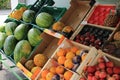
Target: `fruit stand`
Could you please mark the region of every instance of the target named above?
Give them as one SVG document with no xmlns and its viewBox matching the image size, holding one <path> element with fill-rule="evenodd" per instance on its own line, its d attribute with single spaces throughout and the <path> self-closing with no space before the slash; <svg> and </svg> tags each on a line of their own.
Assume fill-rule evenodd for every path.
<svg viewBox="0 0 120 80">
<path fill-rule="evenodd" d="M 71 0 L 70 2 L 71 6 L 67 9 L 64 7 L 57 7 L 53 6 L 55 2 L 52 0 L 36 0 L 35 4 L 29 5 L 24 4 L 20 2 L 16 7 L 8 16 L 4 23 L 0 25 L 0 75 L 4 71 L 8 70 L 9 72 L 13 74 L 15 80 L 120 80 L 120 65 L 116 63 L 120 63 L 120 25 L 120 1 L 114 0 L 105 0 L 104 2 L 100 0 L 95 0 L 94 4 L 89 0 Z M 12 63 L 7 65 L 6 62 Z"/>
</svg>

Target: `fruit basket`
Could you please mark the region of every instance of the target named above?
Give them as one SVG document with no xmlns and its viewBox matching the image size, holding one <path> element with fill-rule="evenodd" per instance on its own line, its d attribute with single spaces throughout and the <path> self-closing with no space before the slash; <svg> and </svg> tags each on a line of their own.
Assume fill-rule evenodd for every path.
<svg viewBox="0 0 120 80">
<path fill-rule="evenodd" d="M 91 48 L 87 46 L 80 44 L 77 43 L 73 41 L 67 39 L 66 38 L 56 50 L 54 53 L 51 58 L 55 60 L 58 64 L 70 70 L 79 74 L 81 73 L 81 69 L 83 68 L 83 65 L 86 60 L 87 56 L 95 57 L 96 56 L 91 56 L 94 51 L 96 51 L 96 49 L 95 48 Z"/>
<path fill-rule="evenodd" d="M 56 49 L 61 43 L 64 38 L 62 35 L 56 34 L 55 33 L 48 30 L 45 30 L 41 35 L 42 39 L 41 43 L 32 51 L 32 54 L 27 58 L 29 59 L 21 59 L 20 63 L 19 61 L 17 65 L 23 72 L 24 73 L 30 78 L 34 80 L 44 66 L 47 61 L 49 60 Z M 37 68 L 35 67 L 38 66 Z"/>
<path fill-rule="evenodd" d="M 101 25 L 101 27 L 110 27 L 115 28 L 119 21 L 120 20 L 118 16 L 116 14 L 115 16 L 115 12 L 113 15 L 112 11 L 114 11 L 116 6 L 114 5 L 116 4 L 101 4 L 97 3 L 99 4 L 95 4 L 90 11 L 84 20 L 85 21 L 88 23 L 97 25 Z"/>
<path fill-rule="evenodd" d="M 81 74 L 85 80 L 90 79 L 102 79 L 106 80 L 113 79 L 118 79 L 119 80 L 120 69 L 120 65 L 118 64 L 120 61 L 120 60 L 112 56 L 105 53 L 100 50 L 98 52 L 99 54 L 94 60 L 89 63 L 91 64 L 87 64 L 84 69 L 82 74 Z M 82 80 L 81 78 L 80 80 Z"/>
<path fill-rule="evenodd" d="M 13 62 L 11 62 L 0 50 L 0 70 L 1 80 L 6 80 L 15 78 L 13 79 L 16 80 L 28 80 L 30 79 L 26 77 L 21 71 L 22 70 L 20 70 L 15 66 Z M 9 66 L 8 64 L 9 62 Z"/>
<path fill-rule="evenodd" d="M 97 48 L 98 49 L 100 49 L 104 43 L 111 35 L 114 29 L 113 28 L 101 27 L 90 24 L 85 24 L 87 25 L 80 25 L 78 29 L 76 31 L 72 36 L 73 37 L 69 38 L 79 43 L 89 46 L 93 46 Z"/>
<path fill-rule="evenodd" d="M 41 71 L 39 75 L 37 76 L 37 80 L 43 79 L 56 80 L 78 80 L 79 76 L 78 74 L 69 70 L 68 70 L 64 67 L 60 65 L 55 61 L 52 59 L 50 59 L 46 64 L 42 70 Z"/>
</svg>

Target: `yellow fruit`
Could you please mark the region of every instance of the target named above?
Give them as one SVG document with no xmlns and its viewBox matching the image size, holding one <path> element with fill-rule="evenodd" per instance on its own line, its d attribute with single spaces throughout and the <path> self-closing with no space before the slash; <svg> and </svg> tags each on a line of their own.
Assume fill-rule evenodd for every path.
<svg viewBox="0 0 120 80">
<path fill-rule="evenodd" d="M 54 74 L 56 74 L 56 68 L 57 67 L 54 66 L 50 67 L 49 71 L 50 69 L 50 73 L 51 72 Z"/>
<path fill-rule="evenodd" d="M 41 76 L 42 78 L 46 78 L 47 75 L 50 71 L 47 69 L 46 69 L 41 72 Z"/>
<path fill-rule="evenodd" d="M 25 7 L 21 7 L 19 10 L 23 12 L 28 9 Z"/>
<path fill-rule="evenodd" d="M 64 71 L 64 67 L 60 66 L 57 66 L 56 68 L 56 72 L 57 74 L 61 74 L 64 73 L 65 69 Z"/>
<path fill-rule="evenodd" d="M 76 55 L 80 55 L 81 51 L 80 49 L 76 51 Z"/>
<path fill-rule="evenodd" d="M 25 66 L 30 72 L 32 68 L 36 66 L 35 65 L 33 61 L 34 60 L 28 60 L 25 64 Z"/>
<path fill-rule="evenodd" d="M 71 69 L 75 66 L 74 65 L 72 61 L 72 59 L 67 59 L 64 64 L 65 67 L 69 69 Z"/>
<path fill-rule="evenodd" d="M 64 63 L 66 59 L 66 57 L 65 56 L 61 56 L 57 58 L 59 59 L 57 60 L 59 64 L 62 64 L 60 65 L 64 64 Z"/>
<path fill-rule="evenodd" d="M 45 63 L 46 63 L 48 59 L 46 55 L 42 54 L 37 54 L 36 56 L 35 54 L 34 60 L 34 64 L 37 66 L 43 67 Z"/>
<path fill-rule="evenodd" d="M 46 76 L 46 80 L 52 80 L 52 77 L 55 75 L 51 72 L 49 72 Z"/>
<path fill-rule="evenodd" d="M 57 21 L 59 22 L 54 23 L 52 27 L 53 30 L 58 31 L 62 31 L 62 30 L 65 25 L 61 22 Z"/>
<path fill-rule="evenodd" d="M 69 33 L 74 30 L 73 29 L 71 26 L 65 26 L 62 31 L 63 32 Z"/>
<path fill-rule="evenodd" d="M 72 78 L 73 73 L 69 71 L 66 71 L 64 74 L 64 76 L 65 80 L 70 80 L 71 76 Z"/>
<path fill-rule="evenodd" d="M 42 67 L 35 66 L 37 67 L 33 67 L 31 70 L 32 73 L 34 74 L 36 70 L 38 71 L 39 70 L 40 72 L 41 68 Z"/>
<path fill-rule="evenodd" d="M 86 58 L 87 54 L 88 53 L 84 53 L 81 57 L 82 61 Z"/>
<path fill-rule="evenodd" d="M 62 48 L 61 47 L 57 53 L 57 56 L 64 56 L 66 54 L 66 50 Z"/>
<path fill-rule="evenodd" d="M 68 52 L 66 55 L 66 59 L 71 59 L 76 56 L 75 55 L 73 52 Z"/>
<path fill-rule="evenodd" d="M 71 47 L 71 51 L 74 53 L 76 53 L 78 49 L 76 46 L 72 46 L 74 47 Z"/>
</svg>

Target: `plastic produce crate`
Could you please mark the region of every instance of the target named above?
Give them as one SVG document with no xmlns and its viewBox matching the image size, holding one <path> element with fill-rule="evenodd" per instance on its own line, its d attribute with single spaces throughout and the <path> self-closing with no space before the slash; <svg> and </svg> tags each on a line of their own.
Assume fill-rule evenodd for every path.
<svg viewBox="0 0 120 80">
<path fill-rule="evenodd" d="M 96 72 L 97 68 L 94 68 L 94 71 L 90 73 L 93 74 L 93 76 L 91 76 L 89 74 L 88 71 L 91 66 L 91 69 L 92 69 L 92 67 L 94 67 L 96 66 L 101 69 L 100 69 L 97 70 L 101 72 L 98 75 L 99 78 L 109 79 L 109 78 L 113 78 L 114 75 L 116 74 L 117 75 L 119 74 L 119 71 L 120 69 L 119 69 L 120 65 L 118 64 L 120 62 L 120 59 L 118 59 L 101 51 L 101 50 L 98 51 L 98 54 L 95 59 L 92 61 L 90 63 L 83 67 L 85 67 L 84 70 L 82 70 L 83 73 L 81 74 L 85 78 L 85 80 L 87 80 L 88 78 L 93 78 L 94 77 L 95 78 L 95 76 L 97 76 L 97 72 Z M 100 66 L 101 64 L 106 64 L 104 65 L 105 66 L 105 68 L 103 68 L 103 71 L 101 70 L 102 69 L 102 67 L 100 68 Z M 112 74 L 109 71 L 111 69 L 113 70 Z M 104 73 L 104 76 L 100 76 L 101 74 Z M 116 72 L 116 69 L 118 72 Z M 94 76 L 94 73 L 96 73 Z M 109 75 L 109 76 L 106 76 L 106 75 Z M 102 60 L 104 60 L 102 61 Z M 112 64 L 110 65 L 110 64 Z M 110 66 L 112 66 L 110 67 Z M 104 62 L 103 62 L 104 61 Z M 109 69 L 109 70 L 108 70 Z M 114 79 L 115 79 L 115 78 Z"/>
<path fill-rule="evenodd" d="M 69 80 L 78 80 L 79 76 L 77 73 L 71 71 L 60 65 L 55 61 L 53 59 L 51 59 L 46 64 L 41 71 L 37 77 L 37 80 L 41 79 L 43 76 L 42 75 L 43 75 L 43 73 L 45 70 L 49 70 L 49 73 L 48 74 L 52 73 L 50 69 L 53 67 L 57 69 L 59 68 L 62 68 L 63 69 L 63 73 L 60 74 L 56 72 L 55 72 L 55 74 L 53 75 L 53 77 L 47 77 L 48 75 L 46 75 L 46 78 L 49 78 L 50 80 L 52 80 L 52 79 L 62 80 L 65 79 L 65 77 L 69 76 L 70 79 Z M 70 72 L 73 75 L 67 74 L 67 75 L 66 74 L 67 72 Z M 66 76 L 65 75 L 66 75 Z M 57 76 L 57 77 L 56 77 Z"/>
<path fill-rule="evenodd" d="M 25 67 L 25 63 L 29 60 L 34 60 L 34 56 L 40 53 L 40 54 L 44 54 L 47 58 L 49 60 L 56 49 L 61 43 L 63 40 L 64 38 L 65 37 L 57 33 L 52 32 L 48 30 L 45 30 L 41 35 L 42 39 L 43 38 L 40 44 L 37 46 L 29 57 L 28 59 L 22 59 L 17 65 L 23 72 L 25 74 L 30 78 L 34 80 L 35 78 L 36 80 L 36 77 L 40 72 L 39 68 L 38 71 L 37 69 L 35 73 L 32 73 L 31 70 L 27 70 L 29 69 Z M 41 70 L 43 67 L 45 66 L 41 67 Z"/>
<path fill-rule="evenodd" d="M 111 35 L 114 29 L 113 28 L 101 27 L 89 24 L 85 24 L 87 25 L 80 25 L 78 29 L 76 31 L 72 36 L 71 39 L 79 43 L 89 46 L 93 46 L 97 48 L 98 49 L 100 49 L 104 43 Z"/>
<path fill-rule="evenodd" d="M 96 57 L 97 54 L 98 53 L 95 53 L 96 55 L 93 55 L 94 51 L 98 51 L 94 48 L 91 48 L 87 46 L 80 44 L 70 40 L 65 39 L 61 44 L 56 50 L 53 55 L 52 58 L 53 59 L 60 65 L 61 65 L 67 69 L 77 73 L 80 74 L 81 73 L 81 69 L 83 69 L 84 65 L 84 63 L 88 57 L 92 59 L 92 57 Z M 65 49 L 67 52 L 64 52 Z M 63 52 L 65 53 L 62 53 Z M 72 65 L 74 66 L 71 66 Z"/>
</svg>

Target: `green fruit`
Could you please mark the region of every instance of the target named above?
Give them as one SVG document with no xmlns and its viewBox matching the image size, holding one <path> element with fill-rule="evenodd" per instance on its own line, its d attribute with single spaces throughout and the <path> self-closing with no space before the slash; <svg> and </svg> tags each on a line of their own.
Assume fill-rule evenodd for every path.
<svg viewBox="0 0 120 80">
<path fill-rule="evenodd" d="M 36 46 L 41 40 L 43 38 L 40 37 L 41 31 L 36 28 L 33 28 L 29 30 L 28 35 L 28 39 L 30 43 L 32 46 Z"/>
<path fill-rule="evenodd" d="M 24 20 L 22 21 L 29 22 L 33 22 L 35 17 L 35 11 L 31 10 L 26 10 L 23 14 L 22 19 Z"/>
<path fill-rule="evenodd" d="M 5 29 L 6 23 L 2 23 L 1 25 L 0 23 L 0 32 L 5 32 Z"/>
<path fill-rule="evenodd" d="M 28 25 L 24 24 L 20 24 L 19 27 L 18 25 L 14 32 L 14 35 L 17 40 L 19 40 L 23 39 L 26 35 L 29 29 Z"/>
<path fill-rule="evenodd" d="M 39 14 L 38 14 L 36 18 L 36 24 L 40 27 L 44 28 L 48 28 L 52 25 L 53 21 L 53 16 L 48 13 L 44 12 L 43 12 Z"/>
<path fill-rule="evenodd" d="M 15 63 L 19 62 L 23 57 L 26 58 L 30 55 L 32 48 L 30 44 L 27 40 L 23 40 L 19 41 L 16 45 L 16 46 L 14 50 L 14 59 Z"/>
<path fill-rule="evenodd" d="M 3 48 L 6 55 L 9 56 L 12 54 L 16 45 L 17 41 L 14 36 L 15 35 L 9 35 L 5 40 Z"/>
<path fill-rule="evenodd" d="M 18 25 L 14 22 L 8 22 L 7 24 L 6 22 L 5 31 L 8 36 L 10 35 L 13 35 L 14 31 L 17 26 Z"/>
<path fill-rule="evenodd" d="M 5 40 L 7 36 L 5 33 L 0 33 L 0 48 L 2 48 Z"/>
</svg>

